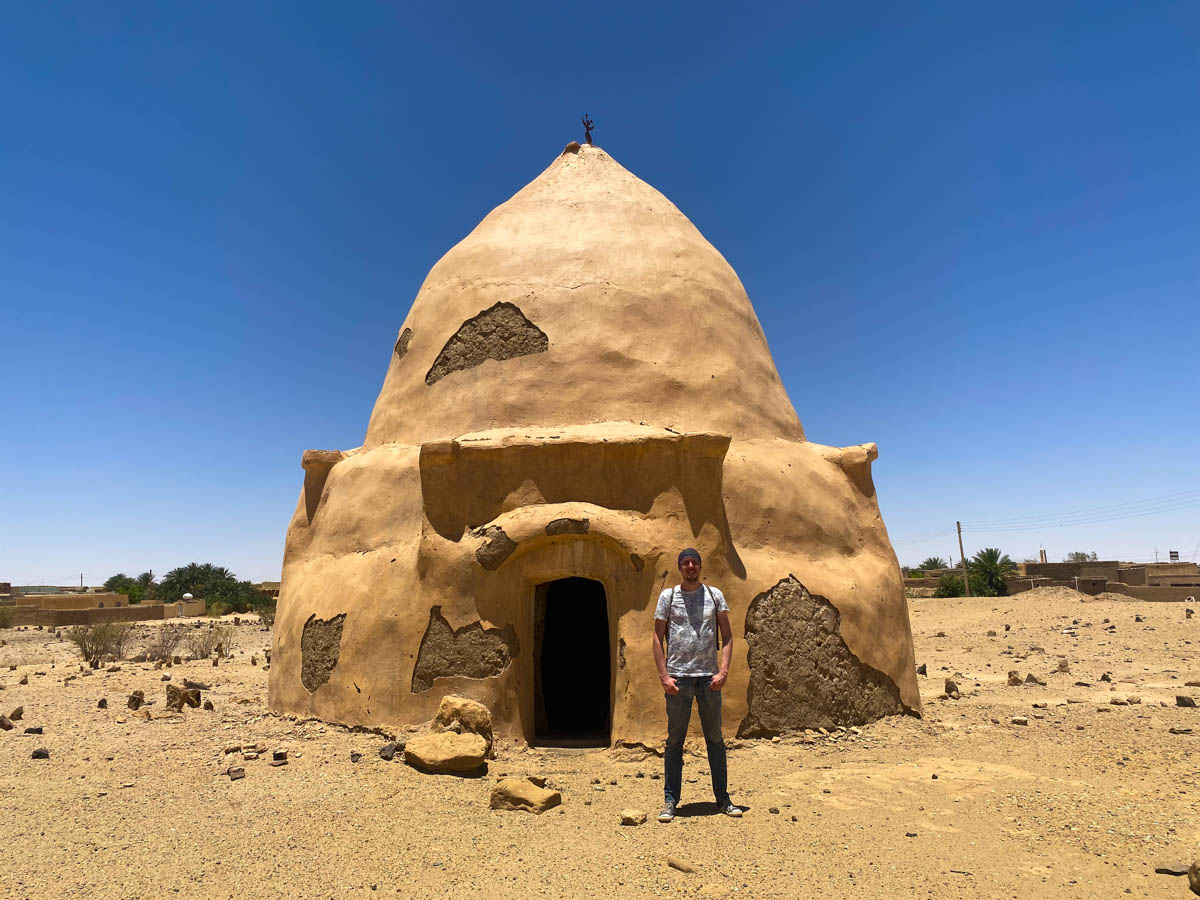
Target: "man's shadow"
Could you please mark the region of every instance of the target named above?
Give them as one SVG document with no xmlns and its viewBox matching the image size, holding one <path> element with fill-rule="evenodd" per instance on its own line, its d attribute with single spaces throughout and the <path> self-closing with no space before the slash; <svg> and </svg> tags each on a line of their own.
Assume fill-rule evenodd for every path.
<svg viewBox="0 0 1200 900">
<path fill-rule="evenodd" d="M 714 800 L 707 802 L 692 802 L 679 805 L 676 809 L 676 816 L 681 817 L 712 816 L 721 814 L 721 809 Z M 744 813 L 750 811 L 751 807 L 740 803 L 736 804 Z"/>
</svg>

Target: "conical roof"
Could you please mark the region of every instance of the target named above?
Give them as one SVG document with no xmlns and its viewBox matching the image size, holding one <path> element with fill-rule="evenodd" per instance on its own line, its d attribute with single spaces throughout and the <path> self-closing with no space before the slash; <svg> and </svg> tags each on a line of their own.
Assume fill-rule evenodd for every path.
<svg viewBox="0 0 1200 900">
<path fill-rule="evenodd" d="M 667 198 L 624 168 L 600 148 L 572 144 L 533 181 L 491 213 L 430 270 L 401 329 L 386 378 L 370 420 L 365 447 L 391 442 L 414 444 L 498 428 L 628 422 L 692 432 L 719 432 L 741 438 L 780 437 L 803 441 L 803 430 L 777 373 L 762 330 L 741 282 L 726 260 Z"/>
</svg>

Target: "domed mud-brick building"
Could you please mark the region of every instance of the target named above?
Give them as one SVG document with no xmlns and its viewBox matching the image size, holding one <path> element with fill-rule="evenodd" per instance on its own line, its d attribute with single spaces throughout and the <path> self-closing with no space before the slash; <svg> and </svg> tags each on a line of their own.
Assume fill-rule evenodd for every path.
<svg viewBox="0 0 1200 900">
<path fill-rule="evenodd" d="M 271 709 L 353 725 L 382 726 L 427 721 L 447 692 L 474 697 L 491 707 L 497 730 L 536 743 L 663 739 L 665 707 L 650 649 L 656 595 L 677 581 L 676 552 L 693 545 L 704 555 L 704 579 L 722 588 L 729 602 L 735 642 L 733 668 L 723 697 L 727 733 L 762 737 L 798 728 L 854 724 L 919 708 L 911 633 L 899 567 L 878 510 L 871 474 L 875 445 L 832 448 L 808 442 L 775 368 L 760 324 L 734 270 L 675 206 L 597 147 L 571 144 L 539 177 L 491 213 L 431 269 L 399 331 L 362 448 L 304 453 L 304 487 L 287 535 L 269 686 Z"/>
</svg>

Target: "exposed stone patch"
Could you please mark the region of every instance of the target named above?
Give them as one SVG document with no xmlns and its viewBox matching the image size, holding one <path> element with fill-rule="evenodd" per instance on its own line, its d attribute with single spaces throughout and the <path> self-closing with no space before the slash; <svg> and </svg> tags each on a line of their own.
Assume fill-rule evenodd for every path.
<svg viewBox="0 0 1200 900">
<path fill-rule="evenodd" d="M 429 690 L 433 685 L 435 678 L 457 676 L 476 678 L 492 677 L 504 671 L 518 654 L 520 649 L 514 626 L 510 624 L 501 629 L 497 628 L 485 629 L 478 620 L 454 632 L 438 605 L 432 608 L 413 673 L 411 689 L 414 693 Z"/>
<path fill-rule="evenodd" d="M 483 568 L 490 571 L 498 569 L 517 547 L 517 543 L 511 540 L 500 526 L 491 526 L 483 529 L 477 529 L 473 533 L 486 539 L 476 551 L 476 559 Z"/>
<path fill-rule="evenodd" d="M 626 646 L 626 642 L 623 637 L 619 639 L 619 668 L 623 670 L 626 666 L 626 658 L 625 654 Z"/>
<path fill-rule="evenodd" d="M 796 729 L 857 725 L 905 711 L 896 687 L 886 675 L 860 661 L 846 645 L 840 634 L 840 613 L 826 598 L 811 594 L 794 576 L 788 576 L 769 590 L 755 597 L 748 609 L 745 626 L 750 674 L 747 715 L 738 729 L 738 737 L 768 737 Z"/>
<path fill-rule="evenodd" d="M 640 555 L 636 553 L 630 553 L 630 559 L 631 563 L 636 571 L 641 572 L 644 568 L 644 561 Z"/>
<path fill-rule="evenodd" d="M 346 614 L 342 613 L 329 620 L 317 619 L 314 613 L 305 623 L 302 634 L 301 647 L 302 664 L 301 669 L 301 681 L 306 690 L 312 693 L 327 682 L 339 659 L 341 638 Z"/>
<path fill-rule="evenodd" d="M 394 353 L 397 359 L 403 358 L 408 351 L 408 347 L 412 336 L 412 330 L 409 328 L 404 328 L 400 334 L 394 346 Z"/>
<path fill-rule="evenodd" d="M 425 378 L 426 385 L 432 385 L 453 372 L 472 368 L 487 360 L 500 361 L 542 352 L 548 349 L 548 336 L 527 318 L 517 306 L 508 302 L 499 302 L 463 323 L 455 334 L 445 344 Z"/>
<path fill-rule="evenodd" d="M 545 533 L 549 536 L 568 534 L 584 534 L 589 531 L 590 521 L 586 518 L 577 519 L 567 518 L 560 518 L 551 521 L 545 528 Z"/>
</svg>

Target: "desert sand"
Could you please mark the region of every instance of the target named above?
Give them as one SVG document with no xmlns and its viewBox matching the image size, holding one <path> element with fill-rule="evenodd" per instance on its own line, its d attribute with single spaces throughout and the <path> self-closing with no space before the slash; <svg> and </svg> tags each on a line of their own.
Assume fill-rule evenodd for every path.
<svg viewBox="0 0 1200 900">
<path fill-rule="evenodd" d="M 430 776 L 377 753 L 389 737 L 268 713 L 263 653 L 272 637 L 256 623 L 239 625 L 231 660 L 193 661 L 159 671 L 147 663 L 119 662 L 117 671 L 83 672 L 73 645 L 45 631 L 0 630 L 0 713 L 25 708 L 12 731 L 0 731 L 0 896 L 13 897 L 703 896 L 708 897 L 1188 897 L 1187 878 L 1155 874 L 1154 867 L 1200 857 L 1200 817 L 1196 813 L 1200 709 L 1176 707 L 1176 695 L 1200 696 L 1200 624 L 1181 605 L 1086 597 L 1067 590 L 1044 590 L 1007 598 L 910 600 L 924 717 L 889 717 L 854 730 L 790 735 L 775 741 L 730 741 L 730 780 L 733 799 L 747 809 L 740 821 L 713 814 L 703 754 L 686 757 L 682 815 L 669 825 L 653 821 L 661 802 L 660 757 L 638 746 L 586 751 L 532 749 L 502 733 L 485 777 Z M 564 803 L 541 815 L 489 810 L 489 789 L 504 775 L 545 775 Z M 215 709 L 165 710 L 165 675 L 205 683 Z M 125 702 L 135 688 L 153 700 L 148 721 L 132 714 Z M 651 814 L 644 826 L 621 826 L 620 812 L 632 806 Z M 1009 686 L 1009 670 L 1047 682 Z M 942 699 L 948 677 L 957 682 L 961 699 Z M 287 765 L 269 765 L 276 750 L 288 751 Z M 688 863 L 690 874 L 668 866 L 669 857 Z M 263 749 L 258 759 L 245 759 L 241 747 Z M 246 777 L 231 781 L 228 767 L 242 766 Z M 49 760 L 31 759 L 35 747 L 50 750 Z"/>
</svg>

